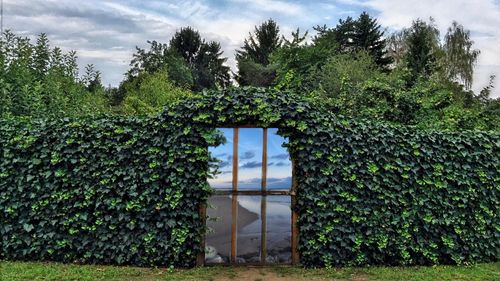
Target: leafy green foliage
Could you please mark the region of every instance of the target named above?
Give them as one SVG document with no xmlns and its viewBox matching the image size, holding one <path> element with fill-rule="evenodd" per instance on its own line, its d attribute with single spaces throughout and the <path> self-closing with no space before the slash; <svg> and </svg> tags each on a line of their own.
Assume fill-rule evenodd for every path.
<svg viewBox="0 0 500 281">
<path fill-rule="evenodd" d="M 221 49 L 220 43 L 214 41 L 206 42 L 200 35 L 198 31 L 190 27 L 186 27 L 175 33 L 170 42 L 169 47 L 171 51 L 176 53 L 183 58 L 191 70 L 194 81 L 193 91 L 200 91 L 204 89 L 210 89 L 223 88 L 227 87 L 230 83 L 229 67 L 224 64 L 228 58 L 221 57 L 223 53 Z"/>
<path fill-rule="evenodd" d="M 121 85 L 128 92 L 121 105 L 115 108 L 117 113 L 130 115 L 137 115 L 154 114 L 160 112 L 164 106 L 171 104 L 190 95 L 190 91 L 181 88 L 174 85 L 169 79 L 170 75 L 165 70 L 161 70 L 151 73 L 144 72 L 140 74 L 134 79 Z"/>
<path fill-rule="evenodd" d="M 444 70 L 448 79 L 453 80 L 457 80 L 463 83 L 464 87 L 469 90 L 472 85 L 474 67 L 480 52 L 479 50 L 473 48 L 473 42 L 470 38 L 470 31 L 464 29 L 464 27 L 456 22 L 453 22 L 446 35 L 445 36 L 445 44 L 442 46 L 445 53 L 444 62 Z"/>
<path fill-rule="evenodd" d="M 0 117 L 24 116 L 29 117 L 53 117 L 86 115 L 92 113 L 100 113 L 108 110 L 100 79 L 100 73 L 91 66 L 87 67 L 86 75 L 81 80 L 78 76 L 78 69 L 76 53 L 72 51 L 64 54 L 59 47 L 52 48 L 46 35 L 42 34 L 37 38 L 36 43 L 32 43 L 29 39 L 18 36 L 9 31 L 5 31 L 0 38 Z"/>
<path fill-rule="evenodd" d="M 336 98 L 340 96 L 342 92 L 350 92 L 344 97 L 350 100 L 356 94 L 351 91 L 358 91 L 360 85 L 367 80 L 373 79 L 381 75 L 381 73 L 370 55 L 363 51 L 352 54 L 340 54 L 330 57 L 326 63 L 315 75 L 317 80 L 316 84 L 319 85 L 324 92 L 324 96 L 332 98 Z M 351 89 L 345 89 L 348 84 Z"/>
<path fill-rule="evenodd" d="M 229 67 L 225 65 L 227 58 L 223 58 L 220 44 L 214 41 L 206 42 L 201 36 L 198 31 L 190 27 L 181 28 L 181 29 L 175 33 L 168 44 L 155 41 L 148 41 L 150 46 L 149 50 L 136 47 L 136 52 L 130 64 L 131 68 L 128 72 L 127 79 L 121 84 L 132 83 L 140 83 L 139 75 L 145 72 L 151 74 L 159 71 L 166 70 L 169 74 L 169 78 L 176 86 L 190 89 L 194 91 L 200 91 L 204 89 L 214 89 L 227 87 L 230 83 Z"/>
<path fill-rule="evenodd" d="M 177 105 L 178 112 L 166 111 L 163 115 L 176 125 L 193 119 L 192 129 L 202 135 L 209 133 L 213 127 L 252 124 L 264 127 L 277 126 L 281 135 L 289 138 L 288 148 L 292 158 L 297 161 L 298 197 L 297 211 L 299 216 L 301 262 L 307 266 L 386 264 L 418 264 L 463 263 L 496 260 L 499 254 L 498 215 L 500 135 L 496 133 L 475 132 L 447 133 L 392 126 L 381 123 L 341 121 L 318 106 L 313 106 L 306 100 L 289 93 L 250 88 L 244 88 L 218 92 L 211 92 Z"/>
<path fill-rule="evenodd" d="M 95 118 L 24 122 L 0 120 L 0 226 L 0 259 L 25 260 L 48 260 L 66 262 L 116 264 L 193 266 L 197 252 L 201 250 L 199 242 L 204 227 L 198 214 L 199 204 L 205 201 L 209 191 L 207 181 L 207 143 L 184 132 L 185 126 L 177 127 L 168 125 L 167 121 L 156 117 L 142 119 L 136 118 L 104 117 Z"/>
<path fill-rule="evenodd" d="M 255 28 L 254 34 L 249 34 L 249 38 L 245 39 L 241 50 L 237 50 L 236 57 L 238 72 L 236 79 L 241 86 L 256 86 L 267 87 L 271 85 L 275 77 L 275 70 L 273 65 L 270 65 L 270 60 L 271 54 L 280 48 L 283 42 L 280 33 L 279 27 L 275 21 L 270 19 L 264 22 L 259 26 Z"/>
<path fill-rule="evenodd" d="M 192 266 L 200 250 L 199 240 L 204 230 L 197 210 L 211 192 L 206 180 L 209 175 L 208 145 L 218 145 L 223 141 L 214 128 L 251 124 L 262 127 L 278 127 L 280 135 L 289 138 L 288 151 L 297 164 L 296 174 L 298 182 L 297 205 L 301 262 L 307 266 L 465 263 L 498 260 L 500 246 L 498 213 L 500 133 L 473 131 L 449 133 L 421 130 L 365 121 L 344 121 L 308 99 L 291 93 L 255 88 L 235 88 L 227 90 L 204 92 L 167 107 L 160 116 L 143 119 L 133 118 L 70 119 L 27 123 L 6 121 L 0 123 L 0 196 L 0 259 L 73 261 L 121 264 Z"/>
<path fill-rule="evenodd" d="M 366 12 L 362 12 L 356 20 L 348 16 L 345 20 L 340 20 L 336 27 L 332 28 L 328 28 L 326 26 L 318 26 L 314 28 L 318 33 L 314 40 L 314 44 L 330 48 L 335 48 L 338 53 L 347 53 L 363 51 L 369 54 L 377 65 L 383 68 L 387 68 L 392 62 L 392 58 L 387 56 L 386 43 L 384 36 L 384 32 L 380 24 L 378 24 L 377 19 L 373 18 Z"/>
<path fill-rule="evenodd" d="M 178 54 L 169 49 L 168 44 L 160 43 L 156 41 L 147 41 L 150 46 L 149 50 L 141 49 L 143 48 L 136 47 L 136 53 L 133 54 L 133 58 L 130 64 L 131 67 L 127 73 L 127 79 L 122 83 L 130 82 L 134 83 L 134 78 L 137 77 L 143 73 L 155 73 L 162 70 L 166 70 L 169 74 L 169 77 L 176 86 L 186 88 L 192 88 L 194 85 L 193 76 L 187 62 Z"/>
<path fill-rule="evenodd" d="M 499 180 L 498 173 L 500 149 L 500 135 L 496 133 L 489 134 L 478 132 L 448 133 L 415 130 L 365 122 L 332 123 L 329 130 L 320 129 L 309 137 L 305 137 L 289 145 L 302 147 L 295 157 L 301 164 L 298 170 L 299 188 L 299 222 L 301 238 L 300 250 L 304 264 L 311 266 L 386 264 L 390 265 L 467 263 L 497 259 L 499 254 L 498 225 L 498 212 Z"/>
</svg>

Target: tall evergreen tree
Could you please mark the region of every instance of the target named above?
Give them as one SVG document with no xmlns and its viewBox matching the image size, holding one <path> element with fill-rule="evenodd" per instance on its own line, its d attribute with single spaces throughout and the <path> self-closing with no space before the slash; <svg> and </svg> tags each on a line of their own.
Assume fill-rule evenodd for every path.
<svg viewBox="0 0 500 281">
<path fill-rule="evenodd" d="M 407 46 L 406 61 L 407 65 L 412 73 L 412 80 L 414 81 L 419 76 L 427 77 L 430 76 L 434 69 L 438 57 L 437 53 L 439 52 L 439 31 L 434 25 L 432 19 L 429 24 L 421 20 L 415 20 L 408 31 L 406 41 Z"/>
<path fill-rule="evenodd" d="M 393 59 L 387 55 L 386 44 L 386 39 L 384 39 L 384 32 L 376 19 L 371 17 L 368 13 L 364 12 L 355 21 L 352 17 L 348 17 L 344 20 L 340 19 L 337 25 L 333 28 L 328 28 L 325 26 L 318 26 L 314 28 L 318 33 L 313 41 L 315 45 L 325 48 L 335 49 L 339 53 L 356 53 L 361 50 L 366 51 L 374 60 L 377 65 L 383 68 L 389 67 Z"/>
<path fill-rule="evenodd" d="M 180 56 L 184 58 L 187 63 L 192 67 L 195 67 L 197 58 L 200 53 L 200 49 L 205 43 L 201 36 L 199 32 L 188 26 L 177 31 L 171 39 L 169 45 L 171 49 L 176 51 Z"/>
<path fill-rule="evenodd" d="M 186 62 L 191 69 L 193 76 L 194 82 L 193 90 L 198 91 L 208 88 L 227 87 L 230 83 L 229 67 L 225 65 L 227 58 L 221 57 L 223 53 L 220 44 L 214 41 L 208 42 L 201 38 L 199 32 L 190 27 L 186 27 L 175 33 L 170 41 L 169 50 L 179 54 Z"/>
<path fill-rule="evenodd" d="M 354 23 L 354 31 L 352 35 L 352 44 L 356 49 L 360 50 L 364 50 L 370 54 L 373 58 L 376 64 L 384 68 L 393 62 L 392 61 L 391 57 L 387 56 L 386 44 L 386 40 L 384 38 L 384 31 L 381 30 L 381 26 L 378 24 L 377 20 L 371 17 L 364 11 Z"/>
<path fill-rule="evenodd" d="M 259 27 L 255 26 L 254 34 L 250 33 L 248 38 L 244 39 L 244 44 L 239 51 L 237 49 L 236 57 L 238 72 L 236 79 L 240 85 L 246 85 L 261 86 L 265 87 L 270 86 L 275 76 L 275 70 L 270 64 L 270 58 L 271 54 L 280 48 L 283 42 L 279 27 L 275 21 L 270 19 L 264 22 Z"/>
<path fill-rule="evenodd" d="M 249 33 L 249 38 L 244 40 L 244 44 L 241 49 L 237 51 L 236 59 L 249 59 L 256 63 L 263 64 L 261 65 L 267 66 L 269 62 L 270 55 L 276 50 L 281 47 L 283 40 L 281 37 L 279 27 L 275 21 L 271 19 L 264 22 L 259 26 L 255 26 L 254 34 Z"/>
<path fill-rule="evenodd" d="M 344 20 L 340 18 L 337 25 L 333 28 L 327 28 L 326 25 L 313 27 L 317 34 L 312 41 L 316 46 L 329 49 L 333 49 L 339 53 L 350 53 L 353 49 L 353 37 L 355 30 L 355 22 L 352 17 L 348 17 Z"/>
<path fill-rule="evenodd" d="M 230 86 L 230 68 L 224 64 L 228 59 L 221 57 L 223 52 L 219 43 L 214 41 L 210 41 L 201 45 L 195 61 L 194 76 L 196 79 L 196 85 L 199 90 L 207 88 L 214 88 L 215 86 L 224 88 Z"/>
</svg>

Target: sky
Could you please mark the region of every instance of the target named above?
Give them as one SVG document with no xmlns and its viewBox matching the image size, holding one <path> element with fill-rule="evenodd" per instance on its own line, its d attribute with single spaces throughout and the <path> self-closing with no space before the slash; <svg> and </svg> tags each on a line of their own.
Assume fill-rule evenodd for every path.
<svg viewBox="0 0 500 281">
<path fill-rule="evenodd" d="M 32 38 L 42 32 L 47 33 L 53 44 L 61 47 L 65 50 L 77 50 L 79 57 L 79 62 L 82 69 L 85 64 L 94 63 L 101 72 L 104 83 L 116 86 L 121 81 L 135 50 L 135 46 L 146 47 L 148 39 L 166 43 L 181 26 L 191 26 L 199 30 L 204 38 L 220 42 L 229 65 L 235 70 L 234 54 L 250 31 L 257 25 L 271 17 L 279 23 L 282 33 L 287 36 L 298 27 L 303 31 L 308 30 L 310 35 L 314 34 L 312 27 L 319 25 L 333 26 L 342 18 L 349 16 L 357 17 L 363 10 L 378 18 L 380 24 L 390 32 L 409 26 L 414 19 L 433 17 L 442 35 L 455 19 L 470 30 L 476 47 L 481 51 L 474 79 L 473 89 L 478 90 L 487 85 L 491 74 L 498 75 L 492 97 L 500 97 L 500 0 L 359 0 L 319 1 L 297 0 L 194 0 L 180 1 L 98 0 L 4 0 L 4 28 Z"/>
<path fill-rule="evenodd" d="M 260 190 L 261 186 L 262 172 L 263 136 L 263 129 L 259 128 L 240 128 L 238 138 L 238 190 Z M 277 190 L 287 190 L 291 188 L 291 177 L 292 175 L 290 158 L 286 148 L 282 147 L 283 143 L 287 142 L 286 139 L 278 135 L 276 127 L 268 129 L 267 150 L 267 188 Z M 226 139 L 226 143 L 217 147 L 210 147 L 209 149 L 212 155 L 221 161 L 219 165 L 221 173 L 214 179 L 208 180 L 212 187 L 219 189 L 232 189 L 232 181 L 233 128 L 221 128 L 220 130 L 224 135 Z"/>
</svg>

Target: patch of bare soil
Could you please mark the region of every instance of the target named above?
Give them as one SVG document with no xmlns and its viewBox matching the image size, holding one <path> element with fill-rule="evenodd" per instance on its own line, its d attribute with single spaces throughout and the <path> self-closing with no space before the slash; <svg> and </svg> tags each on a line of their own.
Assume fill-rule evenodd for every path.
<svg viewBox="0 0 500 281">
<path fill-rule="evenodd" d="M 302 274 L 298 272 L 289 272 L 286 270 L 277 270 L 270 268 L 249 267 L 247 268 L 235 268 L 231 270 L 229 274 L 224 273 L 217 276 L 212 280 L 229 281 L 236 281 L 234 280 L 243 281 L 287 281 L 291 280 L 304 281 L 319 281 L 330 280 L 334 281 L 339 280 L 343 280 L 364 281 L 369 279 L 361 274 L 350 275 L 347 279 L 341 278 L 340 279 L 334 278 L 330 278 L 323 276 L 313 276 L 310 274 Z"/>
</svg>

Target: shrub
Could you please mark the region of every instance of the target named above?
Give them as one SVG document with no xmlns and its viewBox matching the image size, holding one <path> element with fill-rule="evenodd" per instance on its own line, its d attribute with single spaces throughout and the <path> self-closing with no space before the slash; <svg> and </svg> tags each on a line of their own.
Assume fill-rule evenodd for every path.
<svg viewBox="0 0 500 281">
<path fill-rule="evenodd" d="M 279 127 L 279 133 L 289 139 L 288 150 L 297 164 L 295 172 L 298 182 L 297 205 L 301 262 L 307 266 L 464 263 L 498 260 L 500 248 L 499 192 L 500 136 L 498 132 L 469 131 L 457 133 L 419 130 L 412 127 L 400 127 L 366 121 L 344 121 L 323 109 L 289 93 L 253 88 L 241 88 L 202 93 L 167 109 L 158 117 L 142 118 L 111 117 L 44 121 L 0 121 L 0 259 L 73 261 L 91 263 L 193 266 L 204 227 L 197 211 L 210 192 L 207 182 L 209 157 L 207 146 L 220 144 L 221 139 L 213 128 L 253 124 L 262 127 Z"/>
</svg>

